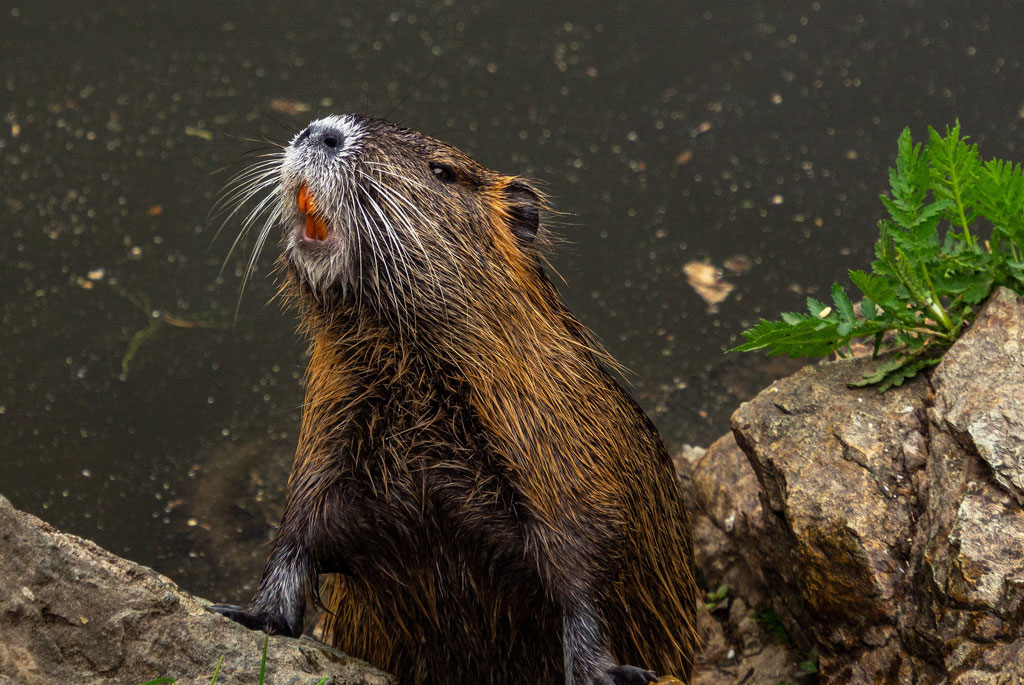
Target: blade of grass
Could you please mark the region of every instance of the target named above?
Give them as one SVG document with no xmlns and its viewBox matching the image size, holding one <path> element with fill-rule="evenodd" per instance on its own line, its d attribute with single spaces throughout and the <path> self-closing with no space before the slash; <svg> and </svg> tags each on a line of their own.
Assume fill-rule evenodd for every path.
<svg viewBox="0 0 1024 685">
<path fill-rule="evenodd" d="M 269 640 L 269 634 L 265 638 L 261 660 L 259 676 L 259 685 L 263 685 L 264 683 L 267 652 Z"/>
<path fill-rule="evenodd" d="M 215 669 L 215 672 L 211 681 L 210 685 L 215 685 L 218 677 L 220 667 L 221 667 L 224 658 L 223 654 L 219 659 Z"/>
</svg>

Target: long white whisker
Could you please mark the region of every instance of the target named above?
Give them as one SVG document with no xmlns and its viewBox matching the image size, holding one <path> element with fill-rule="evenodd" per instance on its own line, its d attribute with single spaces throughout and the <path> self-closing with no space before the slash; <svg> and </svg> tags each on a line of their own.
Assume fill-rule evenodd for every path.
<svg viewBox="0 0 1024 685">
<path fill-rule="evenodd" d="M 215 212 L 223 211 L 227 206 L 233 206 L 232 210 L 228 213 L 215 232 L 213 238 L 214 242 L 225 227 L 246 205 L 249 201 L 267 189 L 276 185 L 280 175 L 280 163 L 273 164 L 265 163 L 266 167 L 252 170 L 238 181 L 235 186 L 229 186 L 213 208 Z M 255 217 L 251 212 L 249 217 L 243 222 L 243 226 L 232 244 L 224 261 L 226 263 L 242 235 L 247 232 Z M 261 209 L 265 207 L 265 200 L 258 205 Z M 272 192 L 269 196 L 274 197 Z"/>
<path fill-rule="evenodd" d="M 233 203 L 233 198 L 241 196 L 252 186 L 253 182 L 269 175 L 278 176 L 283 155 L 275 155 L 273 159 L 258 162 L 235 174 L 225 183 L 225 189 L 214 206 L 215 213 Z"/>
<path fill-rule="evenodd" d="M 415 186 L 425 191 L 436 195 L 444 198 L 444 194 L 436 188 L 431 188 L 403 174 L 401 169 L 393 166 L 370 160 L 366 160 L 364 164 L 374 167 L 383 175 L 390 176 L 407 184 Z"/>
<path fill-rule="evenodd" d="M 412 223 L 407 213 L 395 203 L 394 198 L 402 201 L 417 212 L 424 222 L 429 222 L 428 218 L 417 207 L 395 190 L 380 183 L 375 179 L 364 175 L 381 194 L 381 199 L 392 208 L 404 226 L 407 233 L 414 242 L 423 257 L 424 263 L 431 276 L 431 287 L 440 297 L 445 318 L 448 319 L 448 308 L 443 285 L 440 280 L 428 253 Z"/>
<path fill-rule="evenodd" d="M 244 272 L 238 295 L 235 312 L 235 319 L 237 320 L 246 286 L 254 270 L 256 263 L 268 236 L 272 228 L 282 217 L 281 207 L 278 204 L 273 210 L 268 213 L 265 223 L 258 236 L 248 263 Z"/>
<path fill-rule="evenodd" d="M 371 255 L 373 256 L 374 268 L 373 289 L 378 309 L 381 310 L 382 306 L 380 281 L 381 277 L 380 261 L 384 258 L 374 233 L 373 224 L 365 209 L 361 204 L 357 204 L 358 209 L 364 220 L 364 224 L 367 228 L 366 234 L 372 244 L 371 247 Z"/>
<path fill-rule="evenodd" d="M 253 208 L 243 222 L 242 229 L 239 231 L 231 245 L 221 267 L 222 274 L 233 253 L 245 233 L 247 233 L 258 219 L 260 215 L 267 211 L 269 205 L 278 199 L 276 193 L 269 193 Z M 280 215 L 280 207 L 277 206 L 271 215 Z"/>
<path fill-rule="evenodd" d="M 345 194 L 345 202 L 347 209 L 346 215 L 349 219 L 348 223 L 355 229 L 355 243 L 358 261 L 358 278 L 354 287 L 356 299 L 357 308 L 361 308 L 363 300 L 364 282 L 363 257 L 364 248 L 362 232 L 371 230 L 369 226 L 363 225 L 358 221 L 351 220 L 355 215 L 353 198 L 354 194 L 350 192 Z"/>
<path fill-rule="evenodd" d="M 413 288 L 413 283 L 404 252 L 391 223 L 388 219 L 380 206 L 366 188 L 359 184 L 358 186 L 372 206 L 374 210 L 381 220 L 381 226 L 390 242 L 394 247 L 396 257 L 400 262 L 404 271 L 409 288 Z M 399 293 L 394 279 L 389 279 L 395 300 L 403 306 L 403 314 L 406 307 L 405 297 L 407 297 L 405 288 Z M 402 323 L 403 317 L 399 316 L 399 332 L 401 337 Z"/>
<path fill-rule="evenodd" d="M 418 246 L 433 280 L 432 287 L 441 299 L 443 312 L 446 320 L 450 320 L 450 316 L 445 291 L 447 284 L 442 282 L 434 268 L 432 260 L 412 226 L 406 213 L 395 206 L 392 201 L 392 205 L 404 220 L 408 230 Z M 429 223 L 430 219 L 409 199 L 394 189 L 372 179 L 375 186 L 381 190 L 387 200 L 390 196 L 400 201 L 416 212 L 425 223 Z M 438 242 L 452 257 L 450 263 L 455 267 L 455 276 L 459 286 L 464 295 L 468 298 L 469 294 L 462 271 L 459 266 L 460 260 L 452 251 L 449 245 L 443 240 Z M 387 174 L 399 180 L 409 181 L 407 178 Z"/>
</svg>

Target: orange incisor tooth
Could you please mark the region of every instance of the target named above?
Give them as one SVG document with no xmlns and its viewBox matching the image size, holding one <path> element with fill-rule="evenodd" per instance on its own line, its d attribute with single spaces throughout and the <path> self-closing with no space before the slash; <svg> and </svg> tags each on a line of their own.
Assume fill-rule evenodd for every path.
<svg viewBox="0 0 1024 685">
<path fill-rule="evenodd" d="M 306 213 L 307 209 L 307 187 L 304 183 L 299 189 L 297 199 L 298 208 L 301 212 Z"/>
<path fill-rule="evenodd" d="M 327 237 L 327 231 L 326 222 L 322 219 L 317 219 L 316 222 L 317 235 L 317 239 L 321 240 L 325 240 Z"/>
<path fill-rule="evenodd" d="M 310 239 L 315 239 L 316 235 L 315 220 L 311 215 L 307 214 L 305 217 L 305 236 Z"/>
</svg>

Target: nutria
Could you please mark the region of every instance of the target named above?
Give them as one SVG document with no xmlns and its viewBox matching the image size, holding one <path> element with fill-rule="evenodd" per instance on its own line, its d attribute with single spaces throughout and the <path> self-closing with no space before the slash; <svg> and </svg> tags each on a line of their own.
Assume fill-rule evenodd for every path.
<svg viewBox="0 0 1024 685">
<path fill-rule="evenodd" d="M 646 683 L 657 673 L 689 678 L 695 642 L 695 592 L 689 524 L 670 458 L 652 422 L 604 368 L 612 362 L 560 300 L 543 267 L 545 201 L 529 182 L 490 171 L 451 146 L 384 120 L 353 114 L 319 119 L 294 138 L 256 187 L 276 181 L 275 204 L 258 245 L 274 223 L 283 223 L 284 290 L 296 301 L 311 348 L 303 419 L 282 520 L 256 594 L 246 608 L 219 605 L 213 609 L 251 628 L 297 637 L 320 574 L 331 574 L 320 632 L 326 642 L 396 674 L 402 683 Z"/>
</svg>

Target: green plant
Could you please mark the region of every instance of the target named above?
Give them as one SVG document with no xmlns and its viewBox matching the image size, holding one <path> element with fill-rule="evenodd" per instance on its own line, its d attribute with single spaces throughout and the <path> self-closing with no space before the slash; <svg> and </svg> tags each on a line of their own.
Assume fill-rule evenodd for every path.
<svg viewBox="0 0 1024 685">
<path fill-rule="evenodd" d="M 269 641 L 269 634 L 265 636 L 265 639 L 261 656 L 258 685 L 263 685 L 265 678 L 265 673 L 267 652 Z"/>
<path fill-rule="evenodd" d="M 717 589 L 706 593 L 705 602 L 705 607 L 708 612 L 712 612 L 726 605 L 729 591 L 729 586 L 726 584 L 722 584 Z"/>
<path fill-rule="evenodd" d="M 801 672 L 808 673 L 818 673 L 818 663 L 819 655 L 817 646 L 812 646 L 808 652 L 805 660 L 799 663 L 798 667 Z"/>
<path fill-rule="evenodd" d="M 783 313 L 780 321 L 763 320 L 742 334 L 747 341 L 730 351 L 766 350 L 771 355 L 787 354 L 792 357 L 849 356 L 851 342 L 858 339 L 871 341 L 873 359 L 886 354 L 855 386 L 877 385 L 880 392 L 937 363 L 942 352 L 953 343 L 974 314 L 977 306 L 999 285 L 1024 293 L 1024 168 L 999 159 L 981 160 L 976 145 L 961 137 L 959 121 L 942 136 L 931 127 L 927 144 L 914 143 L 908 128 L 899 136 L 896 168 L 889 171 L 890 192 L 880 197 L 890 217 L 880 221 L 871 273 L 851 269 L 849 278 L 862 294 L 858 309 L 839 284 L 832 285 L 832 306 L 808 297 L 809 314 Z"/>
<path fill-rule="evenodd" d="M 774 642 L 778 643 L 782 643 L 789 640 L 788 632 L 777 613 L 770 607 L 762 607 L 754 612 L 754 619 L 771 637 Z"/>
</svg>

